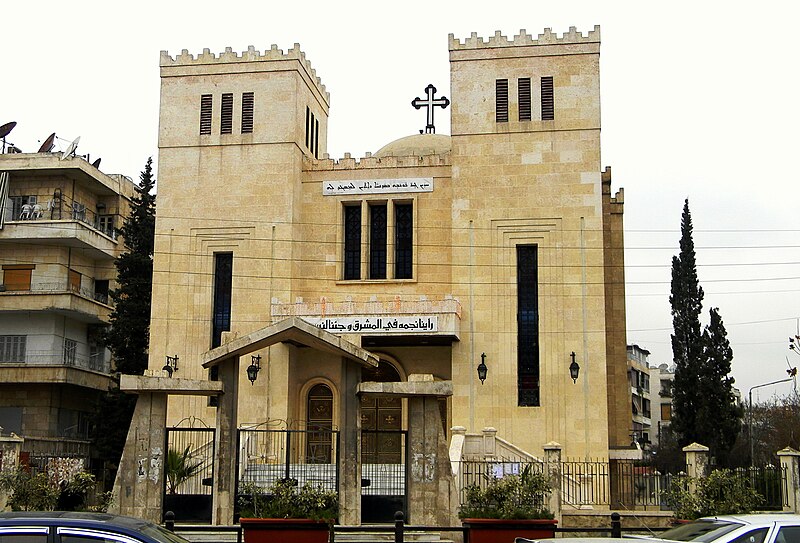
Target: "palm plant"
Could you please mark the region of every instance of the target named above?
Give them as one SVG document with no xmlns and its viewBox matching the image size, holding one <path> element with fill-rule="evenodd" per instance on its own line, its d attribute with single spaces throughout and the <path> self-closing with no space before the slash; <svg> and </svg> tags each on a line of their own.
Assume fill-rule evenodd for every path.
<svg viewBox="0 0 800 543">
<path fill-rule="evenodd" d="M 171 448 L 168 452 L 166 465 L 167 485 L 167 490 L 169 494 L 175 494 L 178 486 L 197 474 L 202 466 L 203 461 L 193 462 L 190 450 L 190 446 L 187 446 L 182 453 Z"/>
</svg>

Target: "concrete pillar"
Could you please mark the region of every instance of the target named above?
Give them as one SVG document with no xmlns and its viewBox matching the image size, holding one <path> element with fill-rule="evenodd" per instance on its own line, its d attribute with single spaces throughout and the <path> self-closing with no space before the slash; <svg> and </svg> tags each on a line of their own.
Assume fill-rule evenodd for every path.
<svg viewBox="0 0 800 543">
<path fill-rule="evenodd" d="M 452 519 L 451 491 L 453 483 L 448 451 L 438 400 L 435 396 L 411 396 L 408 400 L 408 430 L 410 472 L 408 493 L 409 515 L 408 523 L 420 525 L 435 525 L 440 526 L 449 525 Z"/>
<path fill-rule="evenodd" d="M 346 525 L 359 525 L 361 518 L 361 438 L 360 399 L 357 393 L 359 384 L 361 380 L 361 366 L 351 360 L 343 359 L 342 366 L 341 411 L 342 427 L 340 433 L 340 447 L 339 462 L 340 476 L 339 523 Z"/>
<path fill-rule="evenodd" d="M 695 442 L 681 449 L 685 454 L 685 458 L 687 469 L 687 475 L 692 478 L 697 479 L 705 477 L 708 474 L 709 448 Z"/>
<path fill-rule="evenodd" d="M 485 460 L 493 460 L 496 456 L 496 440 L 497 430 L 492 427 L 487 427 L 482 430 L 483 438 L 483 455 Z"/>
<path fill-rule="evenodd" d="M 140 518 L 155 523 L 161 523 L 163 505 L 166 432 L 167 394 L 163 392 L 142 392 L 138 396 L 133 416 L 114 485 L 114 501 L 108 512 Z"/>
<path fill-rule="evenodd" d="M 800 513 L 800 451 L 789 447 L 777 452 L 780 462 L 782 470 L 785 474 L 786 478 L 788 505 L 784 506 L 783 510 L 789 512 Z"/>
<path fill-rule="evenodd" d="M 237 456 L 238 407 L 239 357 L 234 357 L 223 361 L 219 365 L 218 381 L 224 386 L 224 394 L 219 396 L 216 420 L 215 447 L 215 467 L 213 477 L 213 484 L 212 523 L 216 525 L 233 525 L 237 472 L 236 460 Z"/>
<path fill-rule="evenodd" d="M 558 520 L 560 520 L 561 514 L 561 481 L 562 475 L 561 456 L 562 446 L 555 442 L 549 442 L 543 446 L 545 457 L 545 473 L 552 489 L 549 500 L 548 507 Z"/>
</svg>

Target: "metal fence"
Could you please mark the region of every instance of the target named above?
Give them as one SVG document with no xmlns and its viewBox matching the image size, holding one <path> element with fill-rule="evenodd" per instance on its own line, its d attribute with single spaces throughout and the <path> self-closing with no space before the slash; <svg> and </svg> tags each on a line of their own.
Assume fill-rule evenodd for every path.
<svg viewBox="0 0 800 543">
<path fill-rule="evenodd" d="M 490 482 L 508 475 L 520 475 L 525 469 L 529 469 L 532 473 L 544 473 L 545 465 L 541 462 L 530 462 L 511 460 L 486 461 L 480 460 L 463 460 L 458 462 L 457 483 L 459 491 L 460 504 L 464 504 L 467 490 L 471 487 L 477 487 L 485 489 Z"/>
</svg>

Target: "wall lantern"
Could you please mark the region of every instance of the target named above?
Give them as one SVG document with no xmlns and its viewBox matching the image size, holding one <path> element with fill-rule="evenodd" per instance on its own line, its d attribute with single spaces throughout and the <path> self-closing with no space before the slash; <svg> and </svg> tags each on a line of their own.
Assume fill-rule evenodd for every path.
<svg viewBox="0 0 800 543">
<path fill-rule="evenodd" d="M 477 366 L 477 370 L 479 381 L 480 379 L 482 386 L 487 376 L 488 369 L 485 363 L 485 359 L 486 357 L 485 353 L 481 353 L 481 363 Z"/>
<path fill-rule="evenodd" d="M 261 355 L 255 355 L 251 357 L 251 363 L 246 370 L 247 376 L 252 385 L 253 385 L 261 368 L 260 365 Z"/>
<path fill-rule="evenodd" d="M 172 376 L 174 372 L 178 371 L 178 362 L 179 358 L 176 354 L 174 357 L 166 356 L 166 363 L 161 370 L 167 372 L 169 377 L 173 377 Z"/>
<path fill-rule="evenodd" d="M 575 352 L 571 352 L 570 356 L 572 361 L 569 367 L 570 376 L 573 380 L 573 383 L 576 383 L 579 373 L 580 367 L 576 361 L 576 356 Z"/>
</svg>

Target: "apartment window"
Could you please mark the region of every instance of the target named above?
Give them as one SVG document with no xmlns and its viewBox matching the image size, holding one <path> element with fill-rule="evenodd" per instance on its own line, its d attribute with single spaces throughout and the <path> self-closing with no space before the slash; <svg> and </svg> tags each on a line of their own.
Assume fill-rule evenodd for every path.
<svg viewBox="0 0 800 543">
<path fill-rule="evenodd" d="M 9 291 L 26 291 L 31 290 L 31 279 L 32 271 L 36 265 L 25 264 L 20 265 L 3 265 L 3 282 L 4 290 Z"/>
<path fill-rule="evenodd" d="M 395 247 L 395 279 L 408 279 L 412 278 L 413 258 L 413 208 L 411 203 L 399 203 L 394 205 Z"/>
<path fill-rule="evenodd" d="M 97 220 L 97 229 L 108 236 L 114 238 L 114 215 L 108 214 L 104 214 L 102 215 L 98 215 Z"/>
<path fill-rule="evenodd" d="M 370 266 L 369 279 L 386 279 L 387 257 L 387 204 L 369 205 L 370 218 L 369 239 Z"/>
<path fill-rule="evenodd" d="M 496 122 L 508 122 L 508 79 L 496 79 Z"/>
<path fill-rule="evenodd" d="M 94 284 L 94 299 L 99 302 L 106 304 L 108 304 L 109 292 L 109 280 L 95 279 Z"/>
<path fill-rule="evenodd" d="M 81 221 L 86 222 L 86 207 L 84 204 L 77 202 L 72 202 L 72 219 L 77 221 Z"/>
<path fill-rule="evenodd" d="M 26 335 L 0 335 L 0 362 L 15 362 L 24 363 L 26 356 Z"/>
<path fill-rule="evenodd" d="M 232 134 L 233 108 L 233 93 L 223 93 L 221 99 L 221 105 L 220 134 Z"/>
<path fill-rule="evenodd" d="M 12 209 L 11 220 L 19 220 L 30 219 L 32 216 L 32 207 L 37 204 L 38 199 L 36 195 L 23 195 L 21 196 L 10 196 L 9 198 L 12 204 Z"/>
<path fill-rule="evenodd" d="M 69 269 L 68 272 L 68 276 L 69 290 L 76 293 L 79 293 L 81 289 L 81 274 L 75 270 Z"/>
<path fill-rule="evenodd" d="M 76 362 L 77 348 L 77 341 L 72 339 L 65 338 L 64 341 L 63 364 L 67 365 L 74 366 Z"/>
<path fill-rule="evenodd" d="M 518 78 L 518 92 L 519 114 L 519 121 L 530 121 L 532 117 L 531 114 L 531 82 L 530 78 Z"/>
<path fill-rule="evenodd" d="M 212 330 L 212 348 L 217 347 L 221 345 L 221 335 L 223 331 L 230 331 L 231 319 L 232 293 L 232 269 L 233 253 L 216 253 L 214 256 L 214 280 Z"/>
<path fill-rule="evenodd" d="M 344 279 L 349 280 L 360 279 L 361 257 L 361 205 L 346 205 L 344 208 Z"/>
<path fill-rule="evenodd" d="M 517 317 L 518 336 L 517 341 L 518 361 L 517 365 L 518 379 L 518 406 L 540 406 L 538 321 L 538 247 L 534 245 L 518 245 L 516 249 L 517 255 L 517 300 L 518 304 Z"/>
<path fill-rule="evenodd" d="M 650 400 L 642 398 L 642 404 L 643 416 L 647 418 L 651 418 L 651 404 Z"/>
<path fill-rule="evenodd" d="M 241 132 L 243 134 L 253 132 L 254 118 L 254 92 L 247 92 L 242 94 L 242 109 Z"/>
<path fill-rule="evenodd" d="M 553 78 L 552 76 L 541 77 L 541 100 L 542 120 L 554 120 L 554 101 Z"/>
<path fill-rule="evenodd" d="M 671 420 L 672 406 L 671 404 L 661 404 L 661 420 L 663 421 L 667 421 Z"/>
<path fill-rule="evenodd" d="M 211 134 L 212 128 L 212 109 L 213 99 L 211 94 L 201 95 L 200 118 L 200 135 L 206 135 Z"/>
</svg>

